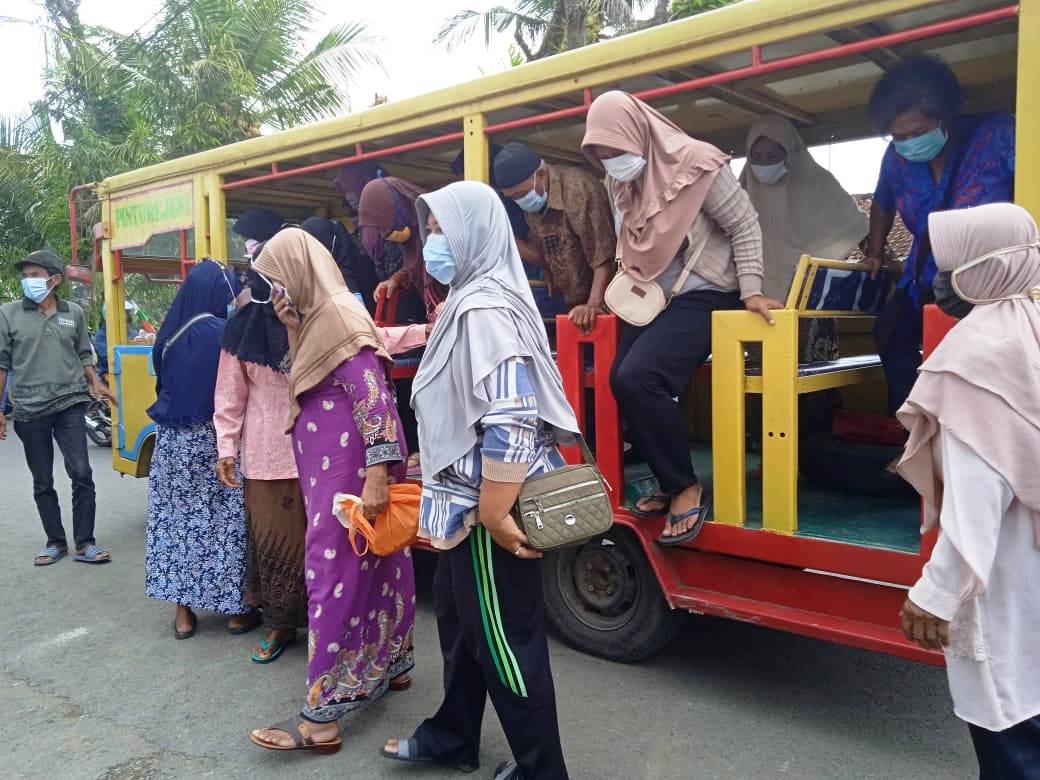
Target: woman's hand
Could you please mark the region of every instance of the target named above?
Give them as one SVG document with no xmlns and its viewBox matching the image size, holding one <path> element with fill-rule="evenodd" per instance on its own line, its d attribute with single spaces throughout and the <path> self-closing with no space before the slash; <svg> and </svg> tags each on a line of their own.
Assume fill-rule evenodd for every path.
<svg viewBox="0 0 1040 780">
<path fill-rule="evenodd" d="M 771 310 L 778 310 L 784 308 L 784 304 L 774 299 L 759 294 L 751 296 L 744 301 L 747 310 L 758 314 L 764 318 L 768 324 L 773 325 L 775 324 L 773 316 L 771 314 Z"/>
<path fill-rule="evenodd" d="M 375 291 L 375 297 L 378 301 L 381 292 L 384 292 L 387 300 L 396 292 L 400 289 L 401 285 L 397 278 L 397 274 L 394 274 L 384 281 L 378 284 Z"/>
<path fill-rule="evenodd" d="M 488 518 L 482 516 L 479 521 L 488 531 L 497 545 L 509 553 L 523 559 L 535 559 L 543 557 L 542 553 L 527 546 L 528 538 L 520 529 L 511 515 L 507 514 L 498 521 L 489 522 Z"/>
<path fill-rule="evenodd" d="M 863 263 L 869 267 L 871 279 L 876 279 L 880 271 L 884 265 L 883 259 L 877 255 L 867 255 L 864 260 Z"/>
<path fill-rule="evenodd" d="M 387 465 L 383 463 L 368 467 L 366 471 L 366 478 L 360 497 L 363 504 L 363 513 L 370 523 L 374 523 L 378 515 L 386 510 L 388 503 Z"/>
<path fill-rule="evenodd" d="M 298 333 L 302 323 L 299 314 L 289 301 L 283 290 L 279 289 L 272 290 L 272 301 L 275 312 L 278 318 L 294 336 Z"/>
<path fill-rule="evenodd" d="M 901 623 L 904 634 L 908 640 L 921 646 L 922 648 L 941 651 L 949 642 L 949 621 L 944 620 L 920 608 L 907 598 L 900 612 Z"/>
<path fill-rule="evenodd" d="M 216 466 L 216 473 L 220 482 L 226 487 L 231 488 L 238 488 L 242 487 L 241 481 L 237 478 L 235 466 L 235 458 L 231 457 L 227 457 L 219 460 Z"/>
</svg>

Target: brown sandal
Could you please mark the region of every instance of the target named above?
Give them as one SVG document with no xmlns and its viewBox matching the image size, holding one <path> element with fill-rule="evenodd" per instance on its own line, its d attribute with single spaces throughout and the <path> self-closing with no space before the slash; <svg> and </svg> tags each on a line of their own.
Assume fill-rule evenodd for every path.
<svg viewBox="0 0 1040 780">
<path fill-rule="evenodd" d="M 393 692 L 401 692 L 409 689 L 412 683 L 412 679 L 408 673 L 403 673 L 390 680 L 389 685 L 389 690 Z"/>
<path fill-rule="evenodd" d="M 292 718 L 265 728 L 272 730 L 277 730 L 285 732 L 293 739 L 294 745 L 290 747 L 266 741 L 257 736 L 255 732 L 250 733 L 250 739 L 259 746 L 270 750 L 285 751 L 306 750 L 322 754 L 333 754 L 339 751 L 342 744 L 342 738 L 338 736 L 332 741 L 317 743 L 310 737 L 303 735 L 299 726 L 307 721 L 298 715 Z"/>
</svg>

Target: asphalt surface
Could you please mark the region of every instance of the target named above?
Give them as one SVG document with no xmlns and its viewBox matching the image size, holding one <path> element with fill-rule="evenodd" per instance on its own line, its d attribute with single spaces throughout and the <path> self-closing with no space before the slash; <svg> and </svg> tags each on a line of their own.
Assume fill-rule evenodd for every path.
<svg viewBox="0 0 1040 780">
<path fill-rule="evenodd" d="M 430 559 L 417 555 L 420 574 L 415 683 L 409 692 L 391 695 L 346 721 L 344 749 L 330 757 L 266 752 L 249 743 L 247 731 L 296 713 L 305 691 L 305 643 L 299 643 L 274 665 L 256 666 L 247 657 L 258 636 L 231 637 L 222 617 L 202 614 L 196 638 L 177 642 L 171 637 L 172 606 L 147 599 L 142 588 L 147 483 L 119 477 L 109 468 L 109 451 L 91 448 L 98 488 L 98 541 L 113 551 L 115 562 L 94 568 L 66 559 L 50 568 L 33 568 L 32 556 L 44 541 L 31 496 L 31 481 L 14 433 L 0 445 L 0 592 L 4 595 L 0 635 L 0 777 L 127 778 L 204 777 L 261 778 L 291 775 L 428 780 L 455 775 L 390 763 L 377 755 L 386 737 L 406 734 L 439 704 L 441 676 L 429 590 Z M 966 728 L 953 717 L 943 670 L 730 621 L 691 617 L 682 635 L 659 656 L 631 667 L 587 657 L 554 641 L 552 650 L 564 745 L 573 778 L 900 778 L 956 780 L 978 775 Z M 479 779 L 509 754 L 505 740 L 489 705 Z M 59 461 L 56 470 L 66 514 L 69 506 L 69 488 Z"/>
</svg>

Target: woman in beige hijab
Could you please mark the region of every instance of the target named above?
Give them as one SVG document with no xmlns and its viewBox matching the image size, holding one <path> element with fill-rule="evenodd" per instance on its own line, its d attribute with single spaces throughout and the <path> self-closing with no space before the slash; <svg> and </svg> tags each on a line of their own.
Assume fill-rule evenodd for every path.
<svg viewBox="0 0 1040 780">
<path fill-rule="evenodd" d="M 387 506 L 389 481 L 405 479 L 407 453 L 390 378 L 390 359 L 367 311 L 348 288 L 327 250 L 303 229 L 283 229 L 265 246 L 253 269 L 270 286 L 276 311 L 289 330 L 291 359 L 289 423 L 307 518 L 305 556 L 309 633 L 308 693 L 301 714 L 273 726 L 251 732 L 251 740 L 262 747 L 275 750 L 308 750 L 331 754 L 341 747 L 338 718 L 375 700 L 389 690 L 407 688 L 412 665 L 412 631 L 414 620 L 414 580 L 409 549 L 388 556 L 356 555 L 332 510 L 335 493 L 359 494 L 370 522 Z"/>
<path fill-rule="evenodd" d="M 625 328 L 612 368 L 611 385 L 627 427 L 628 438 L 647 461 L 659 483 L 659 494 L 641 498 L 635 509 L 639 515 L 668 515 L 659 543 L 678 545 L 695 537 L 710 513 L 712 501 L 700 484 L 691 463 L 685 425 L 675 400 L 710 354 L 712 312 L 745 307 L 773 323 L 770 311 L 783 305 L 763 294 L 761 233 L 753 206 L 728 166 L 729 156 L 711 145 L 692 138 L 656 110 L 626 92 L 610 91 L 595 99 L 588 113 L 583 151 L 592 164 L 606 171 L 618 229 L 618 258 L 623 270 L 640 281 L 653 281 L 665 291 L 675 291 L 668 304 L 647 326 Z M 686 255 L 697 255 L 692 272 L 683 278 Z"/>
<path fill-rule="evenodd" d="M 920 369 L 918 380 L 898 417 L 911 434 L 899 471 L 925 499 L 926 528 L 940 526 L 938 543 L 900 613 L 906 638 L 932 650 L 944 649 L 955 713 L 968 723 L 984 780 L 1025 780 L 1040 777 L 1040 526 L 1040 324 L 1040 236 L 1030 213 L 1013 204 L 991 204 L 963 210 L 932 213 L 928 226 L 938 271 L 934 285 L 939 305 L 964 316 Z"/>
<path fill-rule="evenodd" d="M 763 259 L 763 294 L 781 300 L 786 300 L 797 264 L 803 254 L 826 259 L 844 259 L 857 249 L 868 233 L 868 217 L 832 174 L 814 160 L 794 126 L 784 117 L 766 116 L 751 126 L 747 139 L 747 164 L 740 177 L 758 214 L 762 233 Z M 806 319 L 800 338 L 802 363 L 836 359 L 838 349 L 835 320 Z"/>
</svg>

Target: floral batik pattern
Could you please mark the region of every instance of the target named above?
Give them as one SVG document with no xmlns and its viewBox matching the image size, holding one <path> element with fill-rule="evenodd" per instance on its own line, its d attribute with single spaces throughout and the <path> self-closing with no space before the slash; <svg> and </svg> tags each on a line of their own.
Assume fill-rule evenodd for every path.
<svg viewBox="0 0 1040 780">
<path fill-rule="evenodd" d="M 368 466 L 386 462 L 390 482 L 405 478 L 407 452 L 385 367 L 372 349 L 366 349 L 345 362 L 315 388 L 300 397 L 301 410 L 293 429 L 294 448 L 308 520 L 306 541 L 305 576 L 308 593 L 308 692 L 303 713 L 312 720 L 328 723 L 384 694 L 390 680 L 413 667 L 412 639 L 415 609 L 415 590 L 410 549 L 383 558 L 370 553 L 358 557 L 351 548 L 345 531 L 332 512 L 336 493 L 361 495 Z"/>
</svg>

